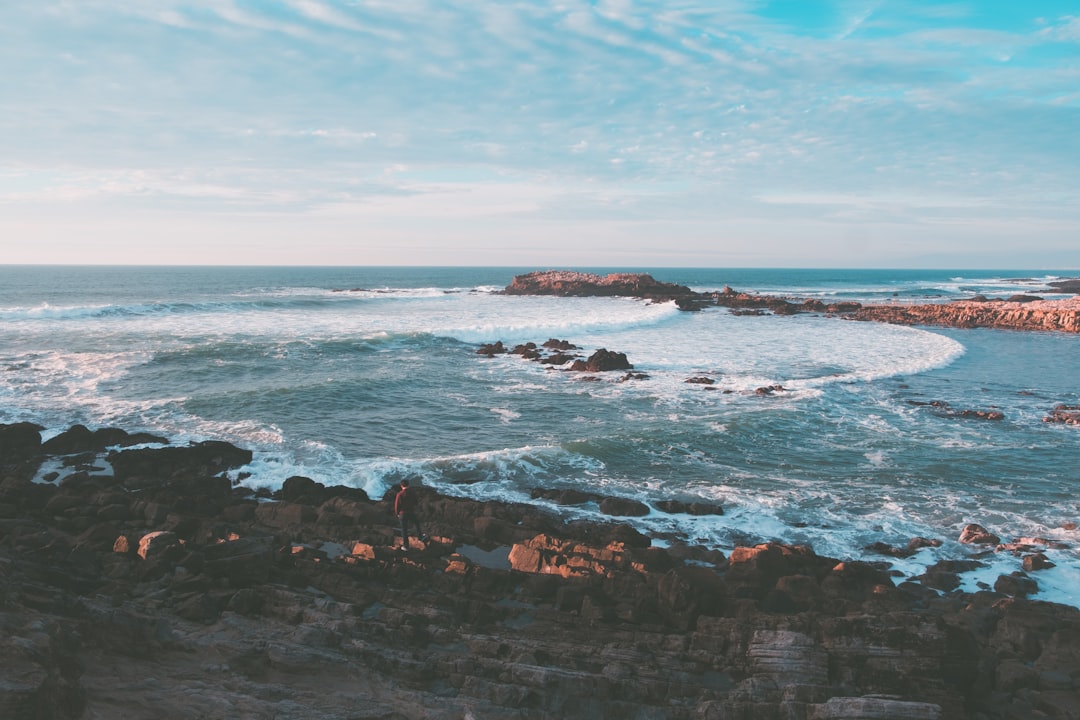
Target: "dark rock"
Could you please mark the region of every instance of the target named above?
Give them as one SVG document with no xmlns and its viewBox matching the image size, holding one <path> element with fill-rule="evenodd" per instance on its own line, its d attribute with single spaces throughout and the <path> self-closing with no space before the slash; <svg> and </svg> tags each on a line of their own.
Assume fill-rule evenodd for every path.
<svg viewBox="0 0 1080 720">
<path fill-rule="evenodd" d="M 1023 556 L 1022 563 L 1024 571 L 1028 572 L 1048 569 L 1057 566 L 1042 553 L 1035 553 Z"/>
<path fill-rule="evenodd" d="M 597 372 L 605 372 L 615 370 L 626 370 L 633 369 L 625 354 L 611 351 L 602 348 L 595 351 L 586 361 L 576 360 L 570 369 L 574 371 Z"/>
<path fill-rule="evenodd" d="M 941 592 L 914 581 L 894 587 L 887 564 L 819 557 L 808 547 L 770 543 L 733 549 L 730 557 L 672 534 L 662 547 L 627 523 L 568 520 L 538 503 L 481 502 L 421 488 L 421 514 L 431 538 L 408 552 L 394 550 L 396 520 L 385 503 L 352 498 L 307 478 L 291 479 L 271 503 L 269 494 L 230 489 L 230 481 L 187 470 L 176 476 L 161 468 L 152 483 L 101 484 L 90 478 L 60 486 L 35 484 L 17 475 L 1 478 L 0 541 L 0 717 L 52 718 L 161 716 L 297 715 L 325 717 L 660 718 L 871 718 L 977 720 L 1074 717 L 1080 702 L 1080 610 L 1023 597 L 1037 589 L 1025 575 L 1002 576 L 994 592 Z M 948 587 L 976 561 L 942 561 L 929 569 Z M 608 499 L 590 493 L 539 489 L 534 496 L 600 503 Z M 1017 538 L 1004 548 L 1034 558 L 1031 549 L 1054 547 L 1047 538 Z M 498 557 L 498 568 L 454 552 L 468 547 L 473 558 Z M 657 510 L 691 511 L 694 505 L 672 501 Z M 153 536 L 142 560 L 134 552 L 143 536 Z M 938 543 L 915 537 L 907 550 Z"/>
<path fill-rule="evenodd" d="M 722 506 L 718 504 L 708 503 L 697 501 L 685 502 L 674 500 L 665 500 L 654 503 L 656 508 L 666 513 L 673 514 L 683 513 L 695 516 L 723 515 L 724 511 Z"/>
<path fill-rule="evenodd" d="M 251 463 L 252 452 L 222 441 L 204 441 L 184 447 L 147 448 L 110 452 L 108 459 L 114 470 L 114 475 L 120 480 L 136 476 L 167 478 L 182 474 L 215 474 Z"/>
<path fill-rule="evenodd" d="M 1043 418 L 1043 422 L 1048 422 L 1065 424 L 1070 425 L 1080 425 L 1080 405 L 1076 405 L 1058 404 L 1051 410 L 1050 414 Z"/>
<path fill-rule="evenodd" d="M 12 462 L 20 461 L 36 456 L 41 450 L 41 440 L 40 431 L 45 428 L 34 423 L 23 422 L 11 424 L 0 424 L 0 464 L 8 464 Z"/>
<path fill-rule="evenodd" d="M 649 506 L 639 501 L 625 498 L 605 497 L 600 501 L 599 506 L 600 511 L 605 515 L 618 516 L 642 516 L 650 514 Z"/>
<path fill-rule="evenodd" d="M 366 492 L 361 488 L 337 485 L 333 486 L 326 486 L 311 479 L 303 476 L 292 476 L 284 481 L 280 494 L 281 498 L 285 501 L 313 505 L 320 505 L 334 498 L 341 498 L 352 501 L 366 503 L 370 501 Z M 394 487 L 392 491 L 396 494 L 398 488 Z"/>
<path fill-rule="evenodd" d="M 1024 574 L 1025 573 L 1015 572 L 1009 575 L 1003 575 L 999 576 L 994 585 L 994 591 L 1015 597 L 1025 597 L 1038 592 L 1038 583 Z"/>
<path fill-rule="evenodd" d="M 581 505 L 590 502 L 600 502 L 602 496 L 593 493 L 589 493 L 574 489 L 556 489 L 534 488 L 530 493 L 532 498 L 550 500 L 560 505 Z"/>
<path fill-rule="evenodd" d="M 977 524 L 968 524 L 963 529 L 958 539 L 959 543 L 970 544 L 982 544 L 997 545 L 1000 541 L 1000 537 L 990 532 L 985 528 Z"/>
<path fill-rule="evenodd" d="M 540 362 L 544 364 L 559 365 L 563 365 L 574 360 L 576 356 L 564 353 L 556 353 L 545 357 L 541 358 Z"/>
<path fill-rule="evenodd" d="M 689 299 L 697 296 L 689 288 L 675 284 L 659 282 L 646 273 L 614 273 L 606 276 L 570 271 L 539 271 L 516 276 L 503 292 L 509 295 L 553 295 L 566 297 L 609 296 L 621 296 L 661 300 Z"/>
<path fill-rule="evenodd" d="M 168 439 L 147 433 L 130 434 L 126 431 L 118 428 L 102 428 L 92 431 L 82 425 L 75 425 L 42 444 L 42 450 L 48 454 L 61 455 L 89 452 L 99 452 L 111 447 L 118 446 L 125 447 L 138 444 L 166 444 Z"/>
<path fill-rule="evenodd" d="M 492 357 L 497 354 L 505 354 L 507 351 L 501 340 L 494 343 L 483 344 L 476 352 L 481 355 L 485 355 L 489 357 Z"/>
<path fill-rule="evenodd" d="M 1052 289 L 1048 292 L 1068 294 L 1080 294 L 1080 278 L 1072 278 L 1048 282 L 1047 285 Z"/>
</svg>

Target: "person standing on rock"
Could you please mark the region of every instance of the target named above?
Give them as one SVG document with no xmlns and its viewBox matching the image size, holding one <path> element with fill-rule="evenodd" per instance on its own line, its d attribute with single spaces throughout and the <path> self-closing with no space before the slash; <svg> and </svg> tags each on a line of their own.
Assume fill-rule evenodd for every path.
<svg viewBox="0 0 1080 720">
<path fill-rule="evenodd" d="M 427 535 L 423 533 L 416 511 L 417 503 L 415 492 L 410 486 L 408 479 L 403 479 L 400 483 L 400 488 L 395 497 L 394 504 L 394 510 L 400 521 L 402 544 L 399 550 L 406 551 L 409 546 L 409 538 L 408 529 L 410 524 L 415 526 L 417 536 L 423 542 L 427 540 Z"/>
</svg>

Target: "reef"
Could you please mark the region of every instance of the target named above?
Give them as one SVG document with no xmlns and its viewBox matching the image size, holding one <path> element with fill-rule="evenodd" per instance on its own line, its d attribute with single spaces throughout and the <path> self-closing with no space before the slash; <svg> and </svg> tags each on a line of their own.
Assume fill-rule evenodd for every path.
<svg viewBox="0 0 1080 720">
<path fill-rule="evenodd" d="M 1080 333 L 1080 297 L 1045 300 L 1036 296 L 1018 295 L 1002 300 L 977 297 L 961 301 L 917 304 L 894 303 L 869 305 L 856 302 L 825 303 L 819 300 L 763 295 L 741 291 L 726 287 L 717 292 L 696 292 L 685 286 L 658 281 L 646 273 L 618 273 L 605 276 L 561 270 L 548 270 L 516 276 L 503 292 L 512 295 L 600 296 L 621 296 L 645 299 L 656 302 L 676 302 L 681 309 L 695 311 L 712 306 L 727 307 L 735 315 L 790 315 L 809 312 L 827 314 L 854 320 L 885 322 L 894 324 Z M 1051 282 L 1053 293 L 1073 293 L 1080 284 L 1080 280 Z"/>
</svg>

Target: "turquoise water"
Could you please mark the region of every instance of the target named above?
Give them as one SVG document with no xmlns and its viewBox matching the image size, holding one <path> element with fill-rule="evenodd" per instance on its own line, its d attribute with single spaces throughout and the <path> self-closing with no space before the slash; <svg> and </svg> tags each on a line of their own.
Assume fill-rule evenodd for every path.
<svg viewBox="0 0 1080 720">
<path fill-rule="evenodd" d="M 772 539 L 803 543 L 837 557 L 866 557 L 862 548 L 874 541 L 903 545 L 916 534 L 947 541 L 897 566 L 909 574 L 940 557 L 961 557 L 967 550 L 953 542 L 964 524 L 978 521 L 1004 537 L 1044 535 L 1076 546 L 1080 537 L 1065 524 L 1080 522 L 1075 490 L 1080 477 L 1080 429 L 1041 422 L 1057 403 L 1079 404 L 1077 335 L 909 328 L 813 316 L 736 318 L 720 307 L 695 314 L 630 299 L 508 297 L 496 293 L 526 268 L 225 268 L 0 267 L 0 422 L 36 421 L 55 433 L 75 422 L 153 431 L 175 440 L 223 438 L 254 450 L 251 485 L 275 487 L 292 474 L 363 487 L 375 496 L 407 474 L 452 494 L 526 500 L 534 487 L 577 487 L 650 501 L 669 498 L 722 502 L 724 517 L 692 518 L 655 513 L 638 521 L 642 528 L 720 547 Z M 646 269 L 658 279 L 706 290 L 730 287 L 762 293 L 881 302 L 917 302 L 1043 292 L 1054 271 Z M 480 342 L 541 342 L 552 337 L 570 340 L 586 355 L 600 347 L 625 353 L 646 379 L 619 383 L 620 372 L 593 382 L 509 355 L 488 359 L 475 354 Z M 1077 603 L 1080 596 L 1080 554 L 1068 549 L 1050 551 L 1059 567 L 1038 577 L 1045 597 Z M 950 417 L 923 403 L 945 400 L 957 409 L 998 409 L 1006 415 L 1001 423 Z M 979 580 L 1019 567 L 1019 559 L 1001 555 Z M 776 383 L 788 389 L 771 397 L 755 395 L 755 388 Z M 712 391 L 684 380 L 701 375 L 715 380 Z M 557 509 L 569 518 L 596 512 L 586 507 Z"/>
</svg>

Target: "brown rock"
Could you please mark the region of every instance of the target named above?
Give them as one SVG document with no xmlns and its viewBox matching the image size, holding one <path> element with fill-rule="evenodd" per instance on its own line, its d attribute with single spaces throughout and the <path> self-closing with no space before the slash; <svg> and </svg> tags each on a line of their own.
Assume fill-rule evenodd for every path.
<svg viewBox="0 0 1080 720">
<path fill-rule="evenodd" d="M 156 531 L 147 534 L 141 537 L 138 546 L 137 552 L 138 556 L 144 560 L 150 560 L 159 558 L 168 551 L 179 546 L 179 539 L 175 533 L 164 531 Z"/>
<path fill-rule="evenodd" d="M 1022 573 L 1011 573 L 1013 574 L 999 576 L 994 585 L 994 591 L 1015 597 L 1025 597 L 1038 592 L 1038 585 L 1036 581 L 1028 577 Z"/>
<path fill-rule="evenodd" d="M 970 544 L 984 544 L 997 545 L 1000 541 L 1000 537 L 990 532 L 982 526 L 977 524 L 968 524 L 963 529 L 958 539 L 959 543 Z"/>
<path fill-rule="evenodd" d="M 606 497 L 599 502 L 599 509 L 603 514 L 613 516 L 644 516 L 650 513 L 649 506 L 639 501 L 626 498 Z"/>
<path fill-rule="evenodd" d="M 596 351 L 586 360 L 575 360 L 569 370 L 575 371 L 594 372 L 604 372 L 616 370 L 628 370 L 634 368 L 629 362 L 625 353 L 619 353 L 601 348 Z"/>
</svg>

